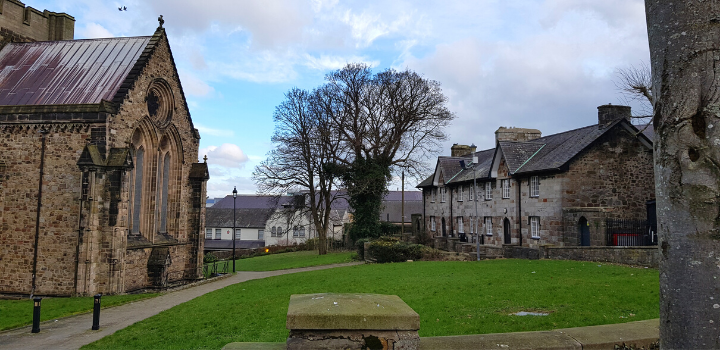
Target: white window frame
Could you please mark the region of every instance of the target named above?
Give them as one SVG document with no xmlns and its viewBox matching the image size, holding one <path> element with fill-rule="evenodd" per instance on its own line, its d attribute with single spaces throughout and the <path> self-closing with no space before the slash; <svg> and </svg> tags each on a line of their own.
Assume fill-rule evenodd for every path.
<svg viewBox="0 0 720 350">
<path fill-rule="evenodd" d="M 474 201 L 474 194 L 475 190 L 472 186 L 471 188 L 468 192 L 468 201 Z"/>
<path fill-rule="evenodd" d="M 485 200 L 492 200 L 492 182 L 486 182 L 485 185 Z"/>
<path fill-rule="evenodd" d="M 300 226 L 299 229 L 299 237 L 305 237 L 305 228 L 304 226 Z"/>
<path fill-rule="evenodd" d="M 531 216 L 530 219 L 530 224 L 531 238 L 540 238 L 540 229 L 539 231 L 540 225 L 540 218 L 537 216 Z"/>
<path fill-rule="evenodd" d="M 259 229 L 258 232 L 258 240 L 264 240 L 264 229 Z"/>
<path fill-rule="evenodd" d="M 213 229 L 211 228 L 206 228 L 205 240 L 206 239 L 212 239 L 213 237 Z"/>
<path fill-rule="evenodd" d="M 236 240 L 241 239 L 241 229 L 237 228 L 235 230 L 235 234 L 234 239 Z"/>
<path fill-rule="evenodd" d="M 432 216 L 430 218 L 430 223 L 431 231 L 436 231 L 436 223 L 435 218 L 436 217 Z"/>
<path fill-rule="evenodd" d="M 464 186 L 460 185 L 458 191 L 458 202 L 463 202 L 464 200 Z"/>
<path fill-rule="evenodd" d="M 220 240 L 222 236 L 222 229 L 220 228 L 216 228 L 215 231 L 215 240 Z"/>
<path fill-rule="evenodd" d="M 539 197 L 539 176 L 531 176 L 529 182 L 530 182 L 529 187 L 530 185 L 530 197 Z"/>
<path fill-rule="evenodd" d="M 492 236 L 493 234 L 493 230 L 492 217 L 487 216 L 484 219 L 485 232 L 487 236 Z"/>
<path fill-rule="evenodd" d="M 458 229 L 458 233 L 465 233 L 464 230 L 464 224 L 462 215 L 457 217 Z"/>
<path fill-rule="evenodd" d="M 502 181 L 501 179 L 502 185 L 502 198 L 505 199 L 509 199 L 510 197 L 510 179 L 503 179 Z"/>
<path fill-rule="evenodd" d="M 446 187 L 442 187 L 440 188 L 441 196 L 441 201 L 442 203 L 446 202 Z"/>
</svg>

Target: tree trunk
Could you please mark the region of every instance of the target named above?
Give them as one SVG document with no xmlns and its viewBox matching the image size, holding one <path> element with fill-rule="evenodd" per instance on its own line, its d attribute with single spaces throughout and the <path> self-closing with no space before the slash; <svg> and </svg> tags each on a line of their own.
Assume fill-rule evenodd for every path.
<svg viewBox="0 0 720 350">
<path fill-rule="evenodd" d="M 666 349 L 697 349 L 720 348 L 720 187 L 720 92 L 718 88 L 720 81 L 720 49 L 720 5 L 717 0 L 703 1 L 687 1 L 645 0 L 653 80 L 655 141 L 655 174 L 659 238 L 661 254 L 660 265 L 660 346 Z"/>
</svg>

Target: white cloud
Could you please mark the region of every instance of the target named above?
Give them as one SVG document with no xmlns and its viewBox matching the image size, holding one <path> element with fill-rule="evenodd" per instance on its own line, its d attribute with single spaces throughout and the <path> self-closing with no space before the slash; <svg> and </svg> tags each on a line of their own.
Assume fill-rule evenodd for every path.
<svg viewBox="0 0 720 350">
<path fill-rule="evenodd" d="M 114 35 L 104 27 L 102 25 L 92 22 L 87 24 L 84 28 L 80 30 L 82 37 L 87 38 L 107 38 L 114 37 Z"/>
<path fill-rule="evenodd" d="M 181 80 L 184 92 L 189 95 L 202 97 L 207 96 L 214 92 L 214 88 L 209 85 L 194 74 L 188 71 L 180 70 L 179 73 Z"/>
<path fill-rule="evenodd" d="M 229 168 L 242 168 L 248 160 L 248 158 L 238 146 L 234 144 L 225 143 L 220 146 L 211 146 L 199 150 L 199 155 L 207 155 L 208 159 L 207 161 L 209 166 L 217 166 Z"/>
<path fill-rule="evenodd" d="M 351 56 L 345 57 L 339 56 L 321 55 L 317 58 L 306 53 L 306 66 L 313 69 L 322 70 L 334 70 L 341 69 L 349 63 L 357 63 L 362 62 L 367 64 L 372 67 L 379 65 L 379 61 L 370 59 L 371 58 L 360 56 Z"/>
</svg>

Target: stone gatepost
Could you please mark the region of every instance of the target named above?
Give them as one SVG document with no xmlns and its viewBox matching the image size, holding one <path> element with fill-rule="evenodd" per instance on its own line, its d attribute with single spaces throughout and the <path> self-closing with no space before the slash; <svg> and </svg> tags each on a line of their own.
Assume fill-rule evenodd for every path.
<svg viewBox="0 0 720 350">
<path fill-rule="evenodd" d="M 319 293 L 313 294 L 291 295 L 286 325 L 290 332 L 286 344 L 288 350 L 304 349 L 418 349 L 420 340 L 418 333 L 420 326 L 419 315 L 396 295 Z"/>
</svg>

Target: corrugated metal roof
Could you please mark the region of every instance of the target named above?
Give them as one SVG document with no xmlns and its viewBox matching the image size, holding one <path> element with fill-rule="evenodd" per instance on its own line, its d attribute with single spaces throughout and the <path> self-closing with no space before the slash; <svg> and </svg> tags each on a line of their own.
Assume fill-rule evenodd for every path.
<svg viewBox="0 0 720 350">
<path fill-rule="evenodd" d="M 152 37 L 138 37 L 56 41 L 7 44 L 0 52 L 0 105 L 45 105 L 98 103 L 102 100 L 111 101 Z"/>
</svg>

